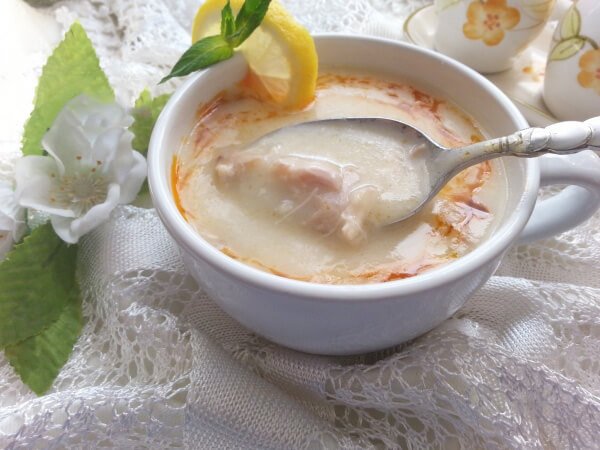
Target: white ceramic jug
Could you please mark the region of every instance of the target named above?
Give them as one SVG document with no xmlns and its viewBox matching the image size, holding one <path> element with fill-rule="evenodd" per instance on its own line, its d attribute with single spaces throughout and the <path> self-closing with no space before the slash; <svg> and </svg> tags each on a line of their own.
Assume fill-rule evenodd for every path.
<svg viewBox="0 0 600 450">
<path fill-rule="evenodd" d="M 562 120 L 583 120 L 600 115 L 600 30 L 600 0 L 575 0 L 564 15 L 557 27 L 549 53 L 544 84 L 544 99 L 548 107 L 556 117 Z"/>
</svg>

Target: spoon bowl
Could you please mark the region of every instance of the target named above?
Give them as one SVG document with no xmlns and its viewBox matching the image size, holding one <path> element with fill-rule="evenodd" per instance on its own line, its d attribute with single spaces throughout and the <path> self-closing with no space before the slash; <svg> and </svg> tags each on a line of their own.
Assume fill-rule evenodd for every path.
<svg viewBox="0 0 600 450">
<path fill-rule="evenodd" d="M 389 225 L 405 220 L 422 210 L 429 201 L 435 197 L 452 178 L 466 168 L 484 161 L 504 156 L 535 157 L 548 153 L 563 155 L 575 153 L 583 150 L 600 148 L 600 116 L 583 122 L 560 122 L 545 128 L 528 128 L 503 137 L 488 140 L 457 148 L 444 147 L 416 127 L 397 120 L 379 117 L 354 117 L 308 121 L 280 128 L 261 137 L 252 143 L 249 147 L 260 147 L 265 140 L 285 142 L 284 136 L 291 130 L 300 130 L 303 135 L 312 136 L 325 131 L 323 127 L 335 127 L 348 130 L 376 132 L 383 136 L 393 136 L 397 139 L 410 143 L 405 149 L 412 154 L 419 153 L 424 162 L 428 176 L 425 182 L 425 188 L 415 189 L 414 195 L 405 201 L 401 208 L 396 208 L 393 214 L 386 215 L 377 225 Z"/>
</svg>

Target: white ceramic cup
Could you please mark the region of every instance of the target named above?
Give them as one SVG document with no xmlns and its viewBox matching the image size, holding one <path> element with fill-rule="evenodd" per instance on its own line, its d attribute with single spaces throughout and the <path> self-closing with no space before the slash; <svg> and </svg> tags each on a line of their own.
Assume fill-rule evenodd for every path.
<svg viewBox="0 0 600 450">
<path fill-rule="evenodd" d="M 512 59 L 540 34 L 551 13 L 556 0 L 434 0 L 438 19 L 434 40 L 435 49 L 464 63 L 482 73 L 492 73 L 509 69 L 512 65 Z"/>
<path fill-rule="evenodd" d="M 600 115 L 600 0 L 578 0 L 571 5 L 562 18 L 555 31 L 552 44 L 549 52 L 544 81 L 544 100 L 547 106 L 555 116 L 562 120 L 583 120 Z"/>
<path fill-rule="evenodd" d="M 590 150 L 571 156 L 552 157 L 548 156 L 535 159 L 505 158 L 509 190 L 506 212 L 497 231 L 469 254 L 447 265 L 412 278 L 377 284 L 353 285 L 323 285 L 284 278 L 261 271 L 229 257 L 204 240 L 179 213 L 173 199 L 170 178 L 174 153 L 193 127 L 198 107 L 221 91 L 241 79 L 246 73 L 246 62 L 238 56 L 191 76 L 172 96 L 156 123 L 152 136 L 148 156 L 150 189 L 156 210 L 180 249 L 189 270 L 215 302 L 246 327 L 273 341 L 298 350 L 323 354 L 352 354 L 384 348 L 413 338 L 433 328 L 454 313 L 496 270 L 505 251 L 513 245 L 546 237 L 572 227 L 590 217 L 600 207 L 600 158 Z M 477 119 L 492 136 L 504 135 L 529 126 L 522 115 L 501 91 L 485 78 L 463 65 L 440 54 L 395 41 L 343 35 L 319 35 L 315 39 L 321 67 L 364 69 L 411 82 L 451 100 Z M 539 186 L 553 183 L 581 185 L 568 187 L 560 194 L 535 205 Z"/>
</svg>

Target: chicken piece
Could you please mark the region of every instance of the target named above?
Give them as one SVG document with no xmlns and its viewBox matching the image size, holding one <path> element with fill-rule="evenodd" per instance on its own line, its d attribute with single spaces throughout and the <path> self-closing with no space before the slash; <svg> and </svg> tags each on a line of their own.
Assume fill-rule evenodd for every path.
<svg viewBox="0 0 600 450">
<path fill-rule="evenodd" d="M 230 153 L 219 158 L 215 167 L 215 176 L 221 189 L 231 192 L 243 204 L 254 210 L 261 210 L 275 214 L 278 224 L 291 221 L 312 229 L 325 236 L 336 235 L 347 242 L 357 244 L 365 240 L 367 232 L 369 208 L 380 196 L 375 186 L 361 185 L 358 173 L 350 166 L 341 166 L 323 159 L 292 155 L 262 154 L 244 151 Z"/>
</svg>

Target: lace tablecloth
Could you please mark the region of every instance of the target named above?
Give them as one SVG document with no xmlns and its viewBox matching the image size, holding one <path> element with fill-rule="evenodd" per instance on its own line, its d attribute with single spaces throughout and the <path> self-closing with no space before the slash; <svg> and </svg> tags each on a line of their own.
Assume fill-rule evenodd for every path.
<svg viewBox="0 0 600 450">
<path fill-rule="evenodd" d="M 600 447 L 600 214 L 576 229 L 552 239 L 510 250 L 498 272 L 456 315 L 428 334 L 397 348 L 357 357 L 321 357 L 298 353 L 263 340 L 238 325 L 209 300 L 186 271 L 173 244 L 153 210 L 130 206 L 117 209 L 111 220 L 82 240 L 78 273 L 84 296 L 84 330 L 71 356 L 48 394 L 38 398 L 23 384 L 0 353 L 0 446 L 11 448 L 78 447 L 103 446 L 123 448 L 322 448 L 386 447 L 595 448 Z M 199 0 L 65 0 L 48 9 L 31 10 L 17 0 L 3 0 L 3 6 L 30 18 L 12 32 L 42 37 L 20 61 L 21 66 L 2 69 L 3 93 L 28 80 L 33 83 L 16 98 L 11 120 L 25 120 L 36 76 L 49 51 L 72 21 L 79 18 L 93 41 L 103 66 L 122 103 L 129 105 L 146 85 L 157 93 L 171 91 L 176 84 L 155 85 L 189 42 L 188 31 Z M 392 0 L 286 0 L 285 5 L 311 32 L 336 31 L 381 35 L 401 39 L 403 19 L 424 1 Z M 18 152 L 19 128 L 11 127 L 0 138 L 0 177 L 9 177 Z"/>
</svg>

